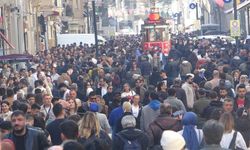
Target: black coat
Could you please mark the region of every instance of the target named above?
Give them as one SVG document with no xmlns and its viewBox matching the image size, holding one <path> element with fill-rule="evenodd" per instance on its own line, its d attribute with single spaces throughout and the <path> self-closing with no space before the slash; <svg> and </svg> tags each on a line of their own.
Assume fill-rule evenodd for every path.
<svg viewBox="0 0 250 150">
<path fill-rule="evenodd" d="M 236 130 L 240 132 L 242 135 L 245 141 L 247 146 L 249 145 L 250 137 L 250 119 L 246 117 L 247 118 L 239 117 L 241 118 L 237 118 L 235 122 L 236 124 Z"/>
<path fill-rule="evenodd" d="M 158 72 L 152 72 L 152 74 L 149 78 L 149 85 L 152 85 L 157 86 L 157 85 L 161 80 L 160 72 L 156 71 Z"/>
<path fill-rule="evenodd" d="M 28 128 L 27 126 L 26 130 L 25 141 L 25 150 L 43 150 L 49 147 L 49 145 L 46 135 L 45 137 L 45 133 L 39 130 L 37 130 L 33 128 Z M 11 133 L 9 134 L 5 137 L 5 139 L 9 139 L 13 141 L 15 145 L 16 137 L 15 138 L 14 133 Z"/>
<path fill-rule="evenodd" d="M 113 150 L 124 150 L 124 143 L 122 139 L 118 136 L 118 134 L 124 138 L 129 140 L 130 141 L 137 140 L 137 142 L 141 145 L 141 149 L 144 150 L 146 150 L 148 148 L 149 144 L 149 140 L 146 134 L 141 131 L 141 130 L 133 128 L 129 128 L 125 129 L 115 135 L 113 141 Z"/>
<path fill-rule="evenodd" d="M 124 114 L 117 120 L 116 127 L 116 133 L 117 133 L 123 130 L 123 128 L 121 122 L 122 118 L 127 115 L 132 115 L 132 116 L 134 115 L 130 112 L 124 112 Z M 136 118 L 135 117 L 135 119 L 136 119 Z"/>
<path fill-rule="evenodd" d="M 174 87 L 174 88 L 176 91 L 176 97 L 182 101 L 186 109 L 187 109 L 187 100 L 185 90 L 179 87 Z"/>
<path fill-rule="evenodd" d="M 109 93 L 106 93 L 103 97 L 104 101 L 105 99 L 105 104 L 109 106 L 111 101 L 112 102 L 113 102 L 114 94 L 113 92 Z"/>
<path fill-rule="evenodd" d="M 79 138 L 78 141 L 79 143 L 83 145 L 86 150 L 111 150 L 112 144 L 112 142 L 110 138 L 105 132 L 101 130 L 99 136 L 100 137 L 98 137 L 94 135 L 91 136 L 87 139 L 83 138 Z"/>
<path fill-rule="evenodd" d="M 141 72 L 143 76 L 149 76 L 150 75 L 152 71 L 152 67 L 151 63 L 150 63 L 147 61 L 143 61 L 140 66 Z"/>
<path fill-rule="evenodd" d="M 216 109 L 221 108 L 222 108 L 223 104 L 221 101 L 211 101 L 208 107 L 205 108 L 202 114 L 202 117 L 208 119 L 210 119 L 211 115 Z"/>
</svg>

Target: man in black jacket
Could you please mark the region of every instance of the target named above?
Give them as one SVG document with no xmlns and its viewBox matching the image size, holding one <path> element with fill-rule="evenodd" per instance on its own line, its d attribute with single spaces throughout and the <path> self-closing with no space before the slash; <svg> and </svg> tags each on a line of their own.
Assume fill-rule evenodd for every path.
<svg viewBox="0 0 250 150">
<path fill-rule="evenodd" d="M 122 150 L 131 148 L 131 147 L 140 149 L 144 150 L 148 148 L 149 144 L 149 141 L 147 135 L 140 130 L 135 128 L 136 124 L 136 122 L 135 117 L 131 115 L 128 115 L 123 117 L 121 122 L 123 127 L 123 130 L 116 134 L 113 141 L 113 150 Z"/>
<path fill-rule="evenodd" d="M 35 129 L 31 128 L 30 128 L 25 125 L 26 121 L 24 112 L 17 110 L 16 112 L 15 110 L 11 116 L 11 120 L 13 128 L 13 132 L 7 135 L 5 138 L 13 141 L 17 150 L 43 150 L 49 147 L 49 144 L 47 139 L 44 133 Z"/>
<path fill-rule="evenodd" d="M 215 91 L 213 91 L 209 94 L 209 98 L 210 96 L 211 101 L 208 106 L 204 109 L 201 117 L 208 119 L 206 120 L 211 119 L 212 115 L 212 113 L 216 111 L 216 109 L 221 109 L 223 108 L 223 104 L 220 100 L 219 102 L 217 94 Z"/>
</svg>

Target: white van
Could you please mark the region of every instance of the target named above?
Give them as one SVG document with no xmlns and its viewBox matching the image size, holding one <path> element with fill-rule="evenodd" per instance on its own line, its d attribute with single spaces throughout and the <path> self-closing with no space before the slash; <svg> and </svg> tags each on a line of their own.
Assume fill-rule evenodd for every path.
<svg viewBox="0 0 250 150">
<path fill-rule="evenodd" d="M 57 34 L 57 45 L 64 45 L 76 43 L 76 44 L 78 47 L 81 41 L 83 45 L 85 44 L 92 45 L 90 44 L 95 44 L 95 35 L 93 34 Z M 98 36 L 98 44 L 104 44 L 106 41 L 107 40 L 103 37 L 99 35 Z"/>
</svg>

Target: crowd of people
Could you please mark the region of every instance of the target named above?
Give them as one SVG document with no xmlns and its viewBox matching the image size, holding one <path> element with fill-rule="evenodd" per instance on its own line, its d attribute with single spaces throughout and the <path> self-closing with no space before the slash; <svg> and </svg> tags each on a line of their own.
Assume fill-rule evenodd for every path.
<svg viewBox="0 0 250 150">
<path fill-rule="evenodd" d="M 172 37 L 172 47 L 168 56 L 162 55 L 160 48 L 154 48 L 150 51 L 141 50 L 141 36 L 126 36 L 113 39 L 98 47 L 98 54 L 93 45 L 88 46 L 84 44 L 60 45 L 49 50 L 39 52 L 23 67 L 17 66 L 7 63 L 1 63 L 0 90 L 1 111 L 0 116 L 1 146 L 3 150 L 134 150 L 221 150 L 228 149 L 237 150 L 241 149 L 246 150 L 250 145 L 250 44 L 241 42 L 237 48 L 232 44 L 224 39 L 207 40 L 207 39 L 192 40 L 188 36 L 180 35 Z"/>
</svg>

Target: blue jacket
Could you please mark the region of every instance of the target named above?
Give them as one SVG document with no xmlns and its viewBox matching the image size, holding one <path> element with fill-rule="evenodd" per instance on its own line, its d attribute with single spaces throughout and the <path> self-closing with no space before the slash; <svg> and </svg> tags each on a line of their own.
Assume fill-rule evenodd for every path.
<svg viewBox="0 0 250 150">
<path fill-rule="evenodd" d="M 122 117 L 120 116 L 122 116 L 124 112 L 121 106 L 119 107 L 118 107 L 111 111 L 109 118 L 109 123 L 113 130 L 114 132 L 114 127 L 116 126 L 117 120 L 120 120 L 118 119 Z"/>
</svg>

